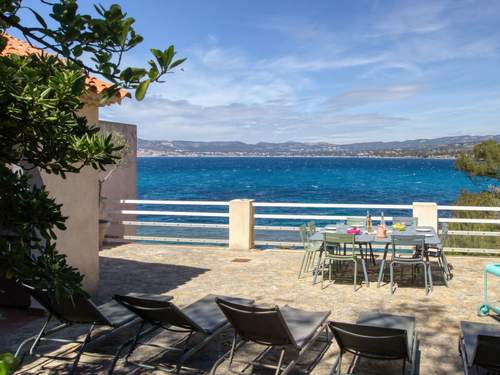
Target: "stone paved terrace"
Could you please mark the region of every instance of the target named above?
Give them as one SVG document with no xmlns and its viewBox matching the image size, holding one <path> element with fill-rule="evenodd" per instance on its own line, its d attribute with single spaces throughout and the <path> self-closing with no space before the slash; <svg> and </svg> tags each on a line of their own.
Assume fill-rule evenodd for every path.
<svg viewBox="0 0 500 375">
<path fill-rule="evenodd" d="M 421 286 L 406 283 L 397 289 L 394 295 L 390 296 L 387 283 L 377 290 L 375 282 L 368 288 L 364 286 L 353 292 L 350 274 L 324 289 L 317 285 L 311 285 L 311 276 L 297 280 L 297 271 L 302 253 L 290 251 L 273 251 L 233 252 L 226 249 L 205 248 L 201 249 L 172 247 L 160 245 L 128 244 L 101 251 L 101 285 L 95 300 L 99 303 L 107 301 L 116 293 L 126 293 L 132 291 L 172 295 L 177 305 L 186 305 L 209 293 L 254 298 L 257 303 L 287 305 L 312 310 L 332 310 L 331 319 L 353 322 L 362 311 L 375 311 L 416 316 L 420 353 L 420 374 L 463 374 L 461 362 L 457 351 L 458 325 L 460 320 L 480 321 L 500 325 L 493 317 L 480 318 L 475 314 L 482 298 L 482 270 L 485 263 L 498 262 L 500 258 L 450 257 L 454 277 L 448 289 L 441 283 L 438 272 L 434 271 L 435 285 L 433 292 L 427 298 Z M 95 345 L 81 358 L 80 373 L 94 374 L 105 373 L 112 350 L 130 331 Z M 321 340 L 299 366 L 299 370 L 311 370 L 313 374 L 328 374 L 337 353 L 336 343 L 329 345 Z M 226 332 L 221 339 L 187 363 L 192 369 L 183 373 L 207 373 L 216 358 L 228 349 L 231 332 Z M 12 330 L 13 325 L 3 325 L 0 348 L 13 350 L 18 342 L 31 334 L 42 322 L 42 318 L 36 318 L 29 323 Z M 19 373 L 64 373 L 69 369 L 68 362 L 45 360 L 28 361 Z M 400 363 L 379 363 L 372 361 L 361 361 L 356 367 L 356 373 L 369 374 L 401 373 Z M 158 355 L 157 350 L 141 348 L 133 356 L 139 358 L 155 358 L 159 362 L 170 363 L 171 357 Z M 122 360 L 114 373 L 149 373 L 130 366 L 124 367 Z M 151 342 L 167 342 L 172 339 L 171 335 L 160 334 L 151 338 Z M 242 355 L 247 358 L 256 354 L 258 347 L 250 345 Z M 375 280 L 378 267 L 371 266 L 371 281 Z M 254 373 L 273 373 L 268 370 L 255 369 Z M 249 262 L 233 262 L 237 258 L 246 258 Z M 225 364 L 217 374 L 227 373 Z M 71 351 L 71 345 L 62 351 Z M 499 287 L 492 283 L 492 290 Z"/>
</svg>

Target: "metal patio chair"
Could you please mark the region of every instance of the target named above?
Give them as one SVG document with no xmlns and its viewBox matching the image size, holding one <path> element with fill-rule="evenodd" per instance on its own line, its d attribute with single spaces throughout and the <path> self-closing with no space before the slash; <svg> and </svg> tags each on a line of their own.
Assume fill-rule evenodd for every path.
<svg viewBox="0 0 500 375">
<path fill-rule="evenodd" d="M 427 250 L 428 256 L 437 259 L 440 268 L 443 274 L 443 279 L 446 286 L 448 286 L 448 280 L 451 280 L 452 274 L 445 253 L 444 247 L 446 241 L 448 237 L 448 223 L 442 223 L 441 228 L 441 232 L 439 236 L 440 240 L 440 244 L 437 246 L 430 246 Z"/>
<path fill-rule="evenodd" d="M 486 375 L 491 374 L 500 374 L 500 326 L 497 324 L 488 324 L 463 321 L 460 323 L 461 331 L 461 336 L 459 340 L 459 352 L 463 362 L 464 370 L 464 375 L 475 374 L 482 374 Z"/>
<path fill-rule="evenodd" d="M 299 231 L 301 239 L 303 246 L 303 251 L 304 251 L 301 263 L 298 274 L 299 280 L 303 274 L 309 272 L 311 265 L 315 265 L 316 256 L 320 257 L 322 242 L 314 242 L 310 241 L 310 237 L 311 233 L 309 225 L 304 224 L 299 227 Z"/>
<path fill-rule="evenodd" d="M 314 234 L 316 231 L 316 225 L 315 221 L 309 221 L 307 224 L 307 225 L 309 232 L 310 235 Z"/>
<path fill-rule="evenodd" d="M 416 362 L 417 343 L 416 332 L 416 322 L 414 317 L 393 315 L 374 313 L 365 313 L 361 314 L 356 324 L 337 322 L 330 322 L 329 326 L 340 348 L 340 352 L 336 360 L 331 373 L 337 375 L 341 374 L 342 361 L 344 353 L 350 353 L 354 355 L 353 360 L 349 366 L 348 373 L 351 373 L 360 358 L 365 358 L 379 360 L 402 360 L 402 375 L 406 370 L 407 361 L 412 364 L 412 374 L 415 374 L 417 370 Z"/>
<path fill-rule="evenodd" d="M 429 263 L 425 246 L 425 236 L 421 235 L 400 235 L 392 234 L 391 238 L 392 242 L 392 258 L 389 265 L 390 269 L 390 290 L 391 294 L 394 294 L 394 266 L 398 264 L 402 266 L 408 265 L 412 266 L 412 278 L 415 274 L 415 266 L 421 265 L 423 269 L 426 296 L 432 289 L 433 284 L 432 281 L 432 275 L 430 263 Z M 411 253 L 398 252 L 398 247 L 410 247 L 414 249 Z"/>
<path fill-rule="evenodd" d="M 216 303 L 217 295 L 208 295 L 181 309 L 169 301 L 153 301 L 131 296 L 114 295 L 115 300 L 142 319 L 141 323 L 134 340 L 125 358 L 125 362 L 150 370 L 164 370 L 163 366 L 155 366 L 144 362 L 130 361 L 130 357 L 137 347 L 141 345 L 155 347 L 169 351 L 177 351 L 181 353 L 180 357 L 176 360 L 175 372 L 179 372 L 186 360 L 203 348 L 222 333 L 229 325 L 228 321 Z M 152 343 L 140 342 L 141 338 L 146 336 L 145 331 L 149 334 L 158 329 L 187 334 L 171 346 L 164 346 Z M 227 300 L 243 304 L 252 305 L 254 300 L 231 297 L 223 297 Z M 190 340 L 194 334 L 202 335 L 203 339 L 198 343 L 189 348 Z M 145 330 L 143 330 L 147 322 L 152 327 Z"/>
<path fill-rule="evenodd" d="M 352 263 L 354 269 L 353 284 L 354 290 L 356 290 L 357 282 L 357 266 L 359 261 L 362 266 L 366 285 L 369 286 L 369 281 L 365 259 L 360 255 L 356 254 L 356 248 L 355 235 L 347 234 L 325 232 L 323 247 L 324 251 L 323 262 L 321 268 L 321 272 L 322 278 L 321 283 L 322 289 L 324 285 L 324 272 L 327 267 L 328 270 L 329 280 L 331 280 L 334 266 L 338 271 L 343 263 Z M 350 246 L 350 254 L 346 252 Z"/>
<path fill-rule="evenodd" d="M 246 365 L 245 369 L 238 373 L 242 373 L 250 366 L 255 366 L 274 369 L 276 374 L 286 375 L 294 368 L 298 361 L 317 340 L 321 333 L 325 332 L 328 341 L 328 327 L 326 321 L 331 312 L 310 312 L 286 306 L 282 307 L 269 307 L 244 305 L 218 298 L 217 303 L 235 330 L 232 346 L 230 351 L 216 362 L 210 374 L 214 375 L 217 369 L 224 360 L 228 359 L 228 370 L 234 372 L 231 367 L 233 363 L 242 363 Z M 234 361 L 234 357 L 237 351 L 244 345 L 251 342 L 268 347 L 253 360 L 249 362 Z M 262 363 L 262 359 L 273 348 L 281 348 L 277 366 Z M 290 354 L 292 359 L 287 365 L 283 364 L 285 354 Z"/>
<path fill-rule="evenodd" d="M 138 321 L 138 317 L 114 300 L 98 306 L 93 303 L 91 299 L 84 297 L 76 297 L 57 300 L 46 290 L 41 290 L 25 285 L 26 289 L 34 299 L 38 301 L 48 312 L 48 316 L 39 333 L 23 341 L 14 355 L 22 362 L 26 354 L 37 357 L 61 360 L 72 360 L 73 364 L 69 372 L 71 375 L 75 372 L 82 354 L 88 345 L 95 340 L 100 339 L 113 333 L 117 330 L 129 326 Z M 76 343 L 80 344 L 74 358 L 41 354 L 37 350 L 42 342 Z M 52 336 L 55 334 L 73 325 L 80 325 L 89 326 L 83 340 L 58 338 Z M 173 298 L 169 296 L 150 295 L 131 293 L 131 296 L 139 297 L 139 296 L 166 301 Z M 92 336 L 95 327 L 110 327 L 109 331 Z M 61 324 L 48 328 L 49 324 L 54 319 L 58 320 Z M 23 347 L 32 342 L 28 353 L 23 353 Z M 115 358 L 121 353 L 118 349 Z"/>
<path fill-rule="evenodd" d="M 400 223 L 404 224 L 407 226 L 418 226 L 418 218 L 416 217 L 394 217 L 392 218 L 392 222 L 393 224 Z"/>
<path fill-rule="evenodd" d="M 345 223 L 346 225 L 350 227 L 364 228 L 368 225 L 367 224 L 366 218 L 362 217 L 347 217 Z"/>
</svg>

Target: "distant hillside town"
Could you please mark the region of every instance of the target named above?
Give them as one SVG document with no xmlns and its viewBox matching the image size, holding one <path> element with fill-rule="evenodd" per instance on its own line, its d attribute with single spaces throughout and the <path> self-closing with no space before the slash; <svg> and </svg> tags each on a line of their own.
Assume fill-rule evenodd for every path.
<svg viewBox="0 0 500 375">
<path fill-rule="evenodd" d="M 138 139 L 138 156 L 146 157 L 163 156 L 248 156 L 291 157 L 295 156 L 310 157 L 333 156 L 382 157 L 411 157 L 434 158 L 454 158 L 459 152 L 470 149 L 476 144 L 488 139 L 500 141 L 500 135 L 492 135 L 488 136 L 461 136 L 386 142 L 369 142 L 338 145 L 330 143 L 308 143 L 294 142 L 274 143 L 262 142 L 251 144 L 235 141 L 211 141 L 207 142 L 152 140 Z"/>
</svg>

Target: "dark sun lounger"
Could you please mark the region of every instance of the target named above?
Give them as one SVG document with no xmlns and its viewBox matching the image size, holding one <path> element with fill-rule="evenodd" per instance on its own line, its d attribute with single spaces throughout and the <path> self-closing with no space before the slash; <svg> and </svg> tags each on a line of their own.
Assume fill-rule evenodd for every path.
<svg viewBox="0 0 500 375">
<path fill-rule="evenodd" d="M 130 361 L 129 357 L 139 345 L 145 345 L 159 347 L 166 350 L 180 351 L 181 355 L 177 360 L 175 371 L 179 372 L 186 360 L 203 348 L 229 326 L 228 321 L 216 303 L 216 295 L 208 295 L 181 309 L 171 302 L 167 301 L 151 301 L 129 296 L 115 295 L 115 300 L 141 318 L 142 322 L 137 332 L 137 336 L 133 342 L 129 351 L 125 358 L 126 362 L 151 370 L 162 368 L 147 363 Z M 148 334 L 157 329 L 163 329 L 168 331 L 185 333 L 186 334 L 179 343 L 183 343 L 181 348 L 174 346 L 165 347 L 151 343 L 141 343 L 140 338 L 144 336 L 144 327 L 147 322 L 153 327 L 148 330 Z M 204 336 L 202 341 L 189 348 L 190 340 L 196 332 Z M 231 297 L 222 297 L 233 302 L 251 305 L 253 300 Z"/>
<path fill-rule="evenodd" d="M 334 366 L 332 374 L 341 374 L 342 361 L 343 355 L 347 352 L 354 355 L 353 361 L 349 367 L 349 374 L 359 357 L 380 360 L 403 360 L 402 373 L 405 373 L 407 360 L 413 365 L 413 369 L 412 374 L 416 372 L 415 360 L 417 345 L 414 317 L 393 315 L 374 313 L 361 314 L 356 324 L 336 322 L 330 322 L 330 328 L 340 348 L 340 353 Z"/>
<path fill-rule="evenodd" d="M 42 305 L 48 312 L 48 316 L 39 333 L 23 341 L 18 348 L 15 355 L 21 362 L 27 354 L 32 356 L 63 360 L 73 360 L 73 365 L 68 373 L 73 374 L 77 367 L 81 356 L 88 344 L 111 334 L 117 330 L 133 324 L 138 317 L 114 300 L 98 306 L 93 303 L 91 299 L 83 297 L 76 297 L 72 299 L 66 298 L 58 301 L 51 297 L 47 291 L 25 286 L 30 295 Z M 42 342 L 58 342 L 63 344 L 74 343 L 80 343 L 79 347 L 74 358 L 59 356 L 42 355 L 38 350 Z M 83 340 L 59 338 L 54 337 L 55 334 L 73 325 L 81 325 L 89 327 Z M 151 295 L 131 293 L 133 296 L 167 301 L 173 298 L 169 296 Z M 109 327 L 110 329 L 101 334 L 93 335 L 95 327 Z M 61 323 L 49 329 L 49 325 L 55 319 Z M 28 352 L 23 351 L 24 347 L 32 343 Z"/>
<path fill-rule="evenodd" d="M 459 342 L 459 349 L 463 362 L 465 375 L 474 374 L 496 374 L 500 373 L 500 325 L 496 324 L 487 324 L 462 321 L 460 324 L 461 330 L 461 336 Z"/>
<path fill-rule="evenodd" d="M 229 370 L 234 360 L 234 355 L 245 343 L 252 342 L 263 345 L 268 347 L 256 360 L 245 364 L 275 369 L 275 374 L 286 375 L 293 369 L 299 359 L 314 343 L 323 331 L 328 335 L 326 321 L 331 311 L 321 312 L 310 312 L 289 307 L 267 307 L 239 304 L 224 298 L 218 298 L 217 303 L 235 330 L 232 347 L 229 353 L 219 359 L 215 364 L 212 370 L 212 375 L 216 372 L 217 367 L 229 356 Z M 277 366 L 264 364 L 260 361 L 271 348 L 281 348 L 279 360 Z M 292 355 L 292 359 L 286 366 L 282 363 L 286 352 Z"/>
</svg>

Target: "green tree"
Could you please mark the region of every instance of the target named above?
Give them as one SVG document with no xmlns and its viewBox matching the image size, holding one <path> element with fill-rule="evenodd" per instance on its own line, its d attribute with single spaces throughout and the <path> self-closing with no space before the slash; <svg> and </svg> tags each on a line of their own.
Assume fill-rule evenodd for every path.
<svg viewBox="0 0 500 375">
<path fill-rule="evenodd" d="M 492 140 L 488 140 L 474 146 L 471 152 L 462 152 L 457 159 L 455 163 L 456 169 L 464 172 L 474 181 L 479 178 L 487 178 L 495 180 L 500 179 L 500 144 Z M 495 185 L 490 185 L 488 191 L 477 193 L 472 193 L 467 191 L 463 191 L 455 202 L 456 205 L 463 206 L 500 206 L 500 189 Z M 487 248 L 494 249 L 500 248 L 500 237 L 486 236 L 451 236 L 449 240 L 448 246 L 455 247 Z M 482 231 L 487 232 L 494 231 L 498 231 L 498 225 L 492 224 L 480 224 L 454 223 L 450 225 L 450 229 L 464 231 Z M 456 211 L 454 217 L 461 218 L 500 219 L 499 212 L 494 212 Z"/>
<path fill-rule="evenodd" d="M 455 163 L 456 168 L 466 173 L 470 178 L 481 177 L 487 177 L 496 179 L 500 179 L 500 144 L 492 140 L 488 140 L 474 146 L 472 152 L 462 152 L 457 159 Z"/>
<path fill-rule="evenodd" d="M 142 100 L 151 82 L 161 82 L 162 78 L 183 63 L 185 59 L 175 59 L 175 48 L 171 45 L 163 50 L 153 49 L 147 68 L 122 67 L 121 61 L 124 54 L 139 44 L 144 39 L 133 30 L 134 19 L 126 15 L 118 4 L 107 7 L 95 6 L 96 16 L 81 13 L 76 0 L 40 1 L 50 12 L 48 19 L 18 0 L 0 0 L 0 52 L 6 47 L 6 39 L 2 34 L 10 29 L 16 29 L 22 33 L 26 40 L 48 52 L 27 56 L 0 56 L 0 269 L 3 276 L 53 291 L 56 298 L 86 293 L 82 290 L 82 275 L 67 263 L 66 257 L 57 251 L 55 229 L 64 230 L 66 218 L 61 215 L 61 206 L 49 196 L 44 187 L 32 186 L 33 169 L 37 169 L 65 177 L 67 173 L 76 173 L 88 166 L 102 170 L 109 164 L 117 163 L 122 146 L 114 144 L 111 135 L 99 135 L 99 129 L 78 114 L 83 105 L 80 99 L 87 94 L 86 79 L 90 74 L 98 74 L 110 81 L 111 85 L 102 95 L 102 101 L 109 100 L 120 89 L 134 89 L 137 100 Z M 33 15 L 39 25 L 28 25 L 28 21 Z"/>
</svg>

